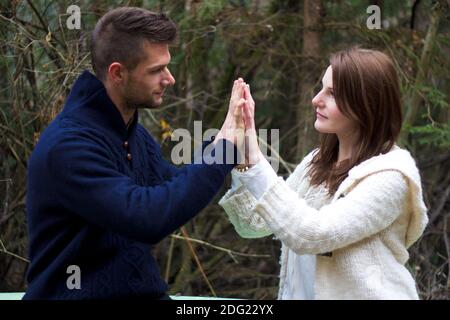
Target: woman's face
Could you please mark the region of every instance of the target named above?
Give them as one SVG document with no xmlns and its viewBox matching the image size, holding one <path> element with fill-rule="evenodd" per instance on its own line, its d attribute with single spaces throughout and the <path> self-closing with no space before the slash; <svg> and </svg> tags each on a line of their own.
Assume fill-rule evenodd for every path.
<svg viewBox="0 0 450 320">
<path fill-rule="evenodd" d="M 336 134 L 339 136 L 346 136 L 350 134 L 354 131 L 355 126 L 352 120 L 343 115 L 336 105 L 333 91 L 332 74 L 332 69 L 329 65 L 322 80 L 322 90 L 313 98 L 312 103 L 316 111 L 316 120 L 314 124 L 315 129 L 321 133 Z"/>
</svg>

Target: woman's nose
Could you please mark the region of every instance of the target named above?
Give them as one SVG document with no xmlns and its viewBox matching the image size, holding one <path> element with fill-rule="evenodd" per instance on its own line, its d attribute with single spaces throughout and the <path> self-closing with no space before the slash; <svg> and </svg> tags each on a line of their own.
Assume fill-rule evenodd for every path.
<svg viewBox="0 0 450 320">
<path fill-rule="evenodd" d="M 312 104 L 314 108 L 319 107 L 322 105 L 322 100 L 320 95 L 320 91 L 312 100 Z"/>
</svg>

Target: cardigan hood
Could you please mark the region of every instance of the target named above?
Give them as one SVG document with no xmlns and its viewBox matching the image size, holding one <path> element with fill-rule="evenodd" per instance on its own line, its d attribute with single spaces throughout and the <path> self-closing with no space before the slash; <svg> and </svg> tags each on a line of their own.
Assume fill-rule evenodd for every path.
<svg viewBox="0 0 450 320">
<path fill-rule="evenodd" d="M 416 163 L 409 151 L 402 149 L 395 145 L 390 152 L 373 157 L 365 161 L 354 167 L 349 171 L 348 176 L 340 185 L 334 197 L 334 201 L 340 196 L 348 192 L 360 181 L 364 178 L 372 174 L 383 171 L 392 170 L 398 171 L 404 175 L 410 185 L 409 194 L 412 203 L 411 212 L 411 217 L 406 236 L 405 242 L 407 249 L 420 238 L 428 222 L 427 209 L 424 203 L 420 175 Z"/>
</svg>

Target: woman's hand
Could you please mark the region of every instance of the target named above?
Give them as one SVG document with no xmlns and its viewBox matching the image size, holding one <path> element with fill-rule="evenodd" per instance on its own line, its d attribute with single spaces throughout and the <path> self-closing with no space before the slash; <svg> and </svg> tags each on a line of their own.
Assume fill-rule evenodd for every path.
<svg viewBox="0 0 450 320">
<path fill-rule="evenodd" d="M 251 95 L 250 88 L 247 83 L 244 88 L 244 95 L 245 103 L 243 107 L 243 115 L 245 130 L 245 154 L 246 164 L 249 166 L 255 165 L 263 156 L 261 152 L 259 147 L 254 118 L 255 112 L 255 103 Z"/>
</svg>

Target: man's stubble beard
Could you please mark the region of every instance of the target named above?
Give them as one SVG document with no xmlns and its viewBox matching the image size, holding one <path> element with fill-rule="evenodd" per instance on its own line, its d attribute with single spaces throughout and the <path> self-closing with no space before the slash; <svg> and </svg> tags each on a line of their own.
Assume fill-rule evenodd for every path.
<svg viewBox="0 0 450 320">
<path fill-rule="evenodd" d="M 136 90 L 132 83 L 130 83 L 125 87 L 124 94 L 124 101 L 126 108 L 131 110 L 140 109 L 155 109 L 159 107 L 161 103 L 158 103 L 154 100 L 152 95 L 149 96 L 148 99 L 139 99 L 139 94 L 138 90 Z"/>
</svg>

